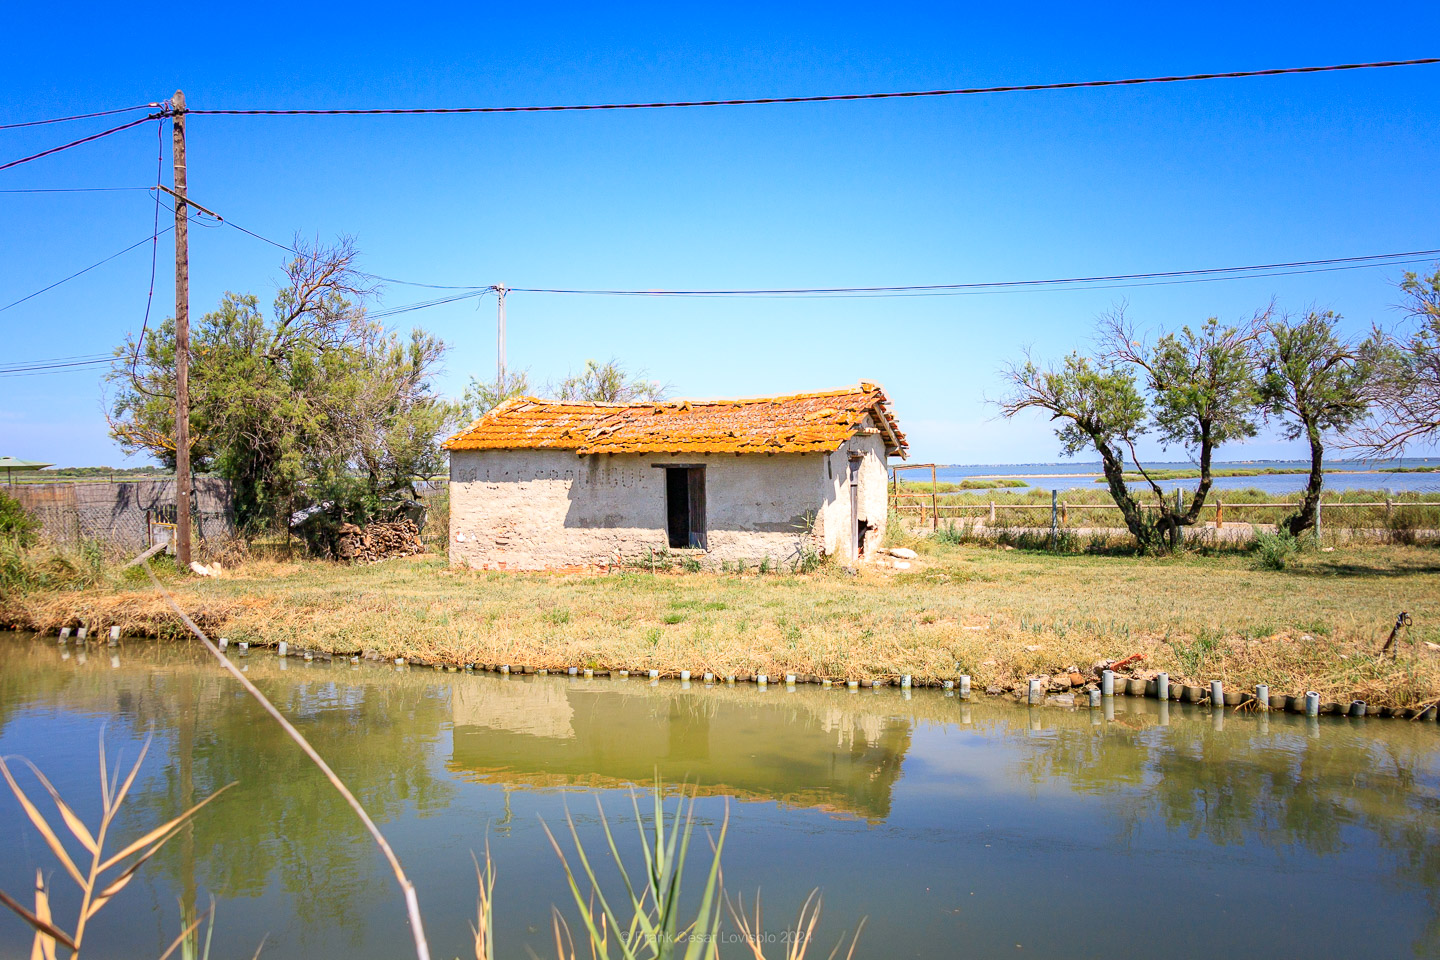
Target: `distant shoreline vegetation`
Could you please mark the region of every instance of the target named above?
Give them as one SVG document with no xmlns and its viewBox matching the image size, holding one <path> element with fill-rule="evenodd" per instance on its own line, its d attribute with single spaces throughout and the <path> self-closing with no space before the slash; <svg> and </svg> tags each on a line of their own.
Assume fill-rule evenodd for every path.
<svg viewBox="0 0 1440 960">
<path fill-rule="evenodd" d="M 1254 477 L 1274 475 L 1305 475 L 1309 473 L 1309 468 L 1214 469 L 1211 473 L 1213 477 Z M 1323 474 L 1396 473 L 1433 473 L 1440 469 L 1433 466 L 1423 466 L 1406 468 L 1381 468 L 1370 470 L 1357 470 L 1324 468 Z M 1198 469 L 1189 470 L 1179 469 L 1161 469 L 1148 471 L 1148 478 L 1158 481 L 1196 479 L 1201 475 Z M 1127 481 L 1142 481 L 1146 478 L 1140 473 L 1126 472 L 1124 476 Z M 1093 482 L 1100 483 L 1106 482 L 1104 477 L 1098 477 Z"/>
<path fill-rule="evenodd" d="M 1022 488 L 1030 486 L 1025 480 L 1009 478 L 994 478 L 992 479 L 967 479 L 959 482 L 947 481 L 940 481 L 932 485 L 930 481 L 904 480 L 898 481 L 898 487 L 903 490 L 943 493 L 1004 488 Z"/>
<path fill-rule="evenodd" d="M 1386 472 L 1394 470 L 1440 471 L 1440 457 L 1416 457 L 1383 457 L 1376 459 L 1343 459 L 1325 460 L 1326 471 L 1363 472 Z M 1058 469 L 1083 469 L 1087 472 L 1099 473 L 1102 469 L 1101 461 L 1088 461 L 962 463 L 934 464 L 936 470 L 978 470 L 991 467 L 993 472 L 972 474 L 972 476 L 996 476 L 1017 475 L 1001 472 L 1008 469 L 1024 469 L 1028 472 L 1053 472 Z M 1274 459 L 1215 461 L 1213 465 L 1217 469 L 1308 468 L 1308 459 Z M 1158 461 L 1156 466 L 1165 470 L 1194 465 L 1190 460 Z M 918 464 L 913 466 L 901 465 L 902 470 L 917 468 L 928 470 L 931 464 Z M 1405 466 L 1405 460 L 1414 461 L 1414 466 Z"/>
</svg>

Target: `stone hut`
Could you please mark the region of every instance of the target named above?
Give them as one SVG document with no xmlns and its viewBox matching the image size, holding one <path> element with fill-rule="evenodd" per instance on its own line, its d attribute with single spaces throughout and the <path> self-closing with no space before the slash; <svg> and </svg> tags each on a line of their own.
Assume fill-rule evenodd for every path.
<svg viewBox="0 0 1440 960">
<path fill-rule="evenodd" d="M 847 562 L 871 558 L 884 537 L 887 512 L 887 457 L 907 455 L 907 444 L 880 386 L 866 382 L 840 390 L 735 400 L 688 400 L 617 404 L 564 402 L 524 397 L 505 402 L 444 443 L 450 454 L 450 563 L 483 569 L 548 569 L 608 565 L 670 555 L 693 559 L 710 568 L 729 561 L 790 567 L 807 555 L 834 555 Z"/>
</svg>

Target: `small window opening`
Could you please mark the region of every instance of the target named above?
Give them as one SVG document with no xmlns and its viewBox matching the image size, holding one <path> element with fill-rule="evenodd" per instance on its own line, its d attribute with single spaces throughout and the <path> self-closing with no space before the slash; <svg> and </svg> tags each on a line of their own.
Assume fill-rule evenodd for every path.
<svg viewBox="0 0 1440 960">
<path fill-rule="evenodd" d="M 668 541 L 671 548 L 707 548 L 705 536 L 705 488 L 703 467 L 666 467 L 666 508 Z"/>
</svg>

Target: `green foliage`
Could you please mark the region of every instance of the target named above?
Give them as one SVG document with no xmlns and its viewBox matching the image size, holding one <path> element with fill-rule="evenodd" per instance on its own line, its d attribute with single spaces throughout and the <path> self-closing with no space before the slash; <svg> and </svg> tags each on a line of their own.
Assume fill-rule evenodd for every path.
<svg viewBox="0 0 1440 960">
<path fill-rule="evenodd" d="M 1366 426 L 1362 439 L 1363 445 L 1378 455 L 1400 453 L 1410 444 L 1431 444 L 1440 438 L 1440 264 L 1428 276 L 1407 271 L 1400 286 L 1406 298 L 1400 306 L 1415 324 L 1405 336 L 1383 339 L 1377 373 L 1371 388 L 1380 416 Z"/>
<path fill-rule="evenodd" d="M 765 575 L 771 573 L 772 567 L 771 558 L 767 556 L 761 559 L 758 569 L 758 573 L 761 575 Z"/>
<path fill-rule="evenodd" d="M 1299 319 L 1284 317 L 1268 322 L 1262 391 L 1268 414 L 1281 422 L 1283 435 L 1290 440 L 1306 438 L 1311 454 L 1310 476 L 1299 509 L 1281 525 L 1295 537 L 1314 526 L 1317 506 L 1323 486 L 1323 462 L 1326 434 L 1345 433 L 1364 418 L 1368 410 L 1367 394 L 1381 350 L 1376 338 L 1357 344 L 1343 340 L 1336 333 L 1340 317 L 1331 311 L 1311 312 Z"/>
<path fill-rule="evenodd" d="M 378 493 L 364 479 L 346 474 L 330 474 L 314 479 L 308 486 L 308 492 L 318 504 L 329 504 L 328 508 L 317 513 L 295 529 L 311 553 L 323 557 L 336 556 L 342 527 L 346 522 L 363 526 L 382 516 L 386 511 Z"/>
<path fill-rule="evenodd" d="M 825 559 L 816 546 L 813 540 L 807 538 L 798 545 L 795 557 L 792 563 L 792 571 L 796 573 L 811 573 L 821 568 Z"/>
<path fill-rule="evenodd" d="M 36 591 L 86 588 L 95 586 L 105 580 L 108 572 L 107 560 L 102 545 L 95 541 L 86 541 L 73 551 L 62 551 L 23 547 L 16 539 L 0 537 L 0 595 Z"/>
<path fill-rule="evenodd" d="M 1212 316 L 1194 330 L 1185 325 L 1179 332 L 1162 335 L 1151 350 L 1119 344 L 1120 355 L 1145 368 L 1152 397 L 1152 418 L 1163 443 L 1198 452 L 1203 460 L 1209 449 L 1233 441 L 1249 439 L 1256 434 L 1261 397 L 1257 374 L 1256 331 L 1253 326 L 1222 326 Z M 1133 333 L 1117 325 L 1116 334 L 1134 344 Z"/>
<path fill-rule="evenodd" d="M 612 943 L 622 960 L 673 960 L 701 960 L 716 955 L 723 897 L 720 882 L 721 857 L 728 828 L 728 813 L 711 841 L 713 852 L 703 891 L 682 920 L 681 885 L 695 823 L 695 798 L 693 789 L 682 792 L 673 815 L 666 816 L 663 786 L 657 782 L 654 792 L 654 807 L 648 827 L 632 793 L 635 820 L 640 836 L 645 874 L 634 880 L 621 855 L 603 808 L 599 808 L 599 817 L 613 862 L 623 881 L 625 897 L 612 903 L 602 889 L 596 871 L 581 843 L 573 818 L 566 818 L 580 868 L 578 875 L 547 825 L 545 831 L 561 861 L 580 921 L 579 931 L 594 956 L 609 958 Z M 560 942 L 561 921 L 557 919 L 556 940 Z"/>
<path fill-rule="evenodd" d="M 237 520 L 245 530 L 278 524 L 295 508 L 327 499 L 359 508 L 336 519 L 360 521 L 367 505 L 412 489 L 412 477 L 434 475 L 445 463 L 438 441 L 456 419 L 457 408 L 436 396 L 433 383 L 446 349 L 444 343 L 418 328 L 405 338 L 366 318 L 363 303 L 376 293 L 353 267 L 358 251 L 344 238 L 334 248 L 297 242 L 298 255 L 286 265 L 287 282 L 277 295 L 267 318 L 254 295 L 225 294 L 218 309 L 203 316 L 192 331 L 190 368 L 192 467 L 213 469 L 233 483 Z M 139 342 L 129 341 L 119 349 L 109 379 L 118 388 L 109 413 L 111 433 L 128 451 L 148 453 L 173 468 L 174 323 L 168 319 Z M 357 495 L 341 478 L 356 480 L 364 492 Z M 137 356 L 133 377 L 130 359 Z"/>
<path fill-rule="evenodd" d="M 964 529 L 952 521 L 936 529 L 931 537 L 932 541 L 938 544 L 951 545 L 959 545 L 967 541 L 968 537 Z"/>
<path fill-rule="evenodd" d="M 929 481 L 899 480 L 898 485 L 899 493 L 947 493 L 961 491 L 1004 489 L 1022 489 L 1031 486 L 1027 481 L 1018 478 L 972 478 L 957 482 L 940 481 L 933 484 Z"/>
<path fill-rule="evenodd" d="M 530 395 L 532 391 L 527 370 L 509 374 L 503 379 L 484 381 L 472 376 L 460 403 L 461 420 L 476 420 L 504 402 L 513 398 Z"/>
<path fill-rule="evenodd" d="M 1029 359 L 1005 371 L 1011 390 L 1000 405 L 1003 416 L 1012 417 L 1025 410 L 1040 410 L 1057 422 L 1056 433 L 1066 457 L 1092 448 L 1100 455 L 1108 488 L 1140 550 L 1168 551 L 1168 536 L 1174 529 L 1195 523 L 1212 483 L 1211 458 L 1217 445 L 1254 436 L 1261 405 L 1258 340 L 1261 315 L 1245 325 L 1225 326 L 1212 317 L 1195 329 L 1185 326 L 1148 345 L 1119 309 L 1100 321 L 1100 348 L 1094 358 L 1072 352 L 1059 367 L 1041 367 Z M 1184 510 L 1165 498 L 1160 487 L 1135 464 L 1158 502 L 1154 510 L 1143 509 L 1126 476 L 1126 455 L 1135 460 L 1135 443 L 1148 432 L 1157 435 L 1163 446 L 1183 446 L 1198 462 L 1200 479 Z"/>
<path fill-rule="evenodd" d="M 615 358 L 602 364 L 592 359 L 585 362 L 584 369 L 578 374 L 572 374 L 554 387 L 553 393 L 557 399 L 567 401 L 617 403 L 662 399 L 669 389 L 657 381 L 644 379 L 644 371 L 631 375 Z"/>
<path fill-rule="evenodd" d="M 1203 627 L 1193 639 L 1167 639 L 1167 643 L 1172 650 L 1181 666 L 1186 678 L 1199 680 L 1203 677 L 1205 665 L 1210 655 L 1219 648 L 1221 641 L 1220 635 L 1214 631 Z"/>
<path fill-rule="evenodd" d="M 1253 544 L 1256 568 L 1277 571 L 1284 570 L 1291 560 L 1297 556 L 1300 550 L 1299 540 L 1293 535 L 1284 529 L 1272 532 L 1256 529 Z"/>
<path fill-rule="evenodd" d="M 28 513 L 18 500 L 0 490 L 0 540 L 8 540 L 21 547 L 31 546 L 35 540 L 41 527 L 40 521 Z"/>
</svg>

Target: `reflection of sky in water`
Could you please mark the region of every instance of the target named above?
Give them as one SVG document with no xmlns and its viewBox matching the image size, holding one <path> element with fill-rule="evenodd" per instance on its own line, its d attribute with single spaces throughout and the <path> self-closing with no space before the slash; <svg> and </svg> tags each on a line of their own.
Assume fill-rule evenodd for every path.
<svg viewBox="0 0 1440 960">
<path fill-rule="evenodd" d="M 1329 956 L 1433 955 L 1440 947 L 1440 745 L 1434 724 L 1209 714 L 1207 710 L 1117 701 L 1115 718 L 981 700 L 966 705 L 938 693 L 735 687 L 475 675 L 293 661 L 282 673 L 271 655 L 249 656 L 250 674 L 296 721 L 375 814 L 418 884 L 435 956 L 464 956 L 475 885 L 469 854 L 490 843 L 499 868 L 497 930 L 505 956 L 549 955 L 549 907 L 566 893 L 540 820 L 563 829 L 567 809 L 592 853 L 603 854 L 595 803 L 599 797 L 627 854 L 637 857 L 627 784 L 648 781 L 658 765 L 668 782 L 699 781 L 701 826 L 714 830 L 732 796 L 724 875 L 733 894 L 763 890 L 767 921 L 778 930 L 814 886 L 824 887 L 823 953 L 862 914 L 871 917 L 858 957 L 1014 956 L 1017 942 L 1028 955 L 1154 956 L 1209 957 L 1217 943 Z M 95 739 L 104 724 L 112 748 L 132 757 L 147 728 L 157 735 L 120 835 L 127 838 L 177 812 L 183 796 L 240 780 L 198 823 L 187 847 L 172 844 L 98 920 L 95 937 L 136 955 L 158 955 L 177 930 L 177 895 L 217 896 L 225 955 L 248 955 L 267 933 L 266 957 L 403 957 L 409 945 L 392 879 L 349 812 L 243 696 L 185 647 L 124 647 L 118 669 L 104 655 L 62 660 L 52 641 L 0 640 L 0 752 L 33 757 L 87 818 L 96 815 Z M 26 892 L 36 864 L 54 865 L 10 798 L 0 799 L 0 888 Z M 15 920 L 0 923 L 0 955 L 24 955 L 29 943 Z M 66 910 L 63 874 L 50 872 Z"/>
</svg>

